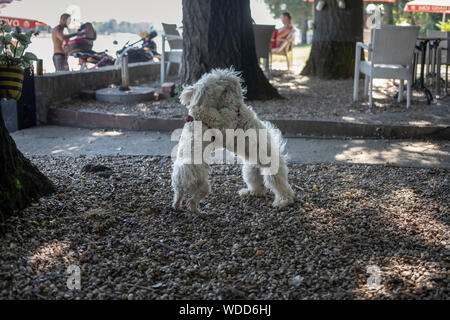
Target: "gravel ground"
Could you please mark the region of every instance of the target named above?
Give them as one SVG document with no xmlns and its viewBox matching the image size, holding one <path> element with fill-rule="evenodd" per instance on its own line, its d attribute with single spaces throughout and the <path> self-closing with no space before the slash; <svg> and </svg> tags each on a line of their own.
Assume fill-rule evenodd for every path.
<svg viewBox="0 0 450 320">
<path fill-rule="evenodd" d="M 199 215 L 171 211 L 170 159 L 157 157 L 125 157 L 65 158 L 33 157 L 32 161 L 57 184 L 59 190 L 56 195 L 43 199 L 7 221 L 3 228 L 6 234 L 0 238 L 0 299 L 20 298 L 25 299 L 193 299 L 395 299 L 449 299 L 450 282 L 448 273 L 450 229 L 448 212 L 450 191 L 449 170 L 396 168 L 385 166 L 329 165 L 291 165 L 291 180 L 297 191 L 299 200 L 294 206 L 283 210 L 272 210 L 270 196 L 264 199 L 239 199 L 236 192 L 243 186 L 238 166 L 214 166 L 211 178 L 214 191 L 203 204 L 203 213 Z M 66 269 L 73 264 L 81 266 L 81 291 L 68 291 Z M 381 288 L 371 290 L 367 285 L 371 265 L 381 268 Z M 100 176 L 81 170 L 90 163 L 101 164 L 111 169 Z"/>
<path fill-rule="evenodd" d="M 249 102 L 262 119 L 300 119 L 352 121 L 381 124 L 450 125 L 450 96 L 438 101 L 428 106 L 422 93 L 414 92 L 413 102 L 410 110 L 406 110 L 406 102 L 399 103 L 392 98 L 398 89 L 392 85 L 392 81 L 376 80 L 374 99 L 375 99 L 375 107 L 373 111 L 368 110 L 368 99 L 362 99 L 356 103 L 352 102 L 353 80 L 325 80 L 306 77 L 283 71 L 274 71 L 272 83 L 277 87 L 285 100 L 259 101 Z M 136 114 L 143 117 L 184 118 L 187 114 L 186 109 L 175 98 L 170 100 L 133 104 L 122 104 L 102 103 L 94 100 L 88 101 L 74 100 L 54 105 L 53 108 L 67 108 L 75 110 L 92 110 L 115 113 Z M 361 98 L 363 95 L 363 81 L 361 81 Z M 158 86 L 154 82 L 146 85 L 152 87 Z"/>
</svg>

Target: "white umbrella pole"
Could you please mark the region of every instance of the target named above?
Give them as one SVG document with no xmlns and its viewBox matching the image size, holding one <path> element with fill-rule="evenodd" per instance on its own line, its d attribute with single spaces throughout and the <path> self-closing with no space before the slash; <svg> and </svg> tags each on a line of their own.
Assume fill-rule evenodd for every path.
<svg viewBox="0 0 450 320">
<path fill-rule="evenodd" d="M 446 17 L 446 13 L 443 13 L 443 21 L 445 24 Z"/>
</svg>

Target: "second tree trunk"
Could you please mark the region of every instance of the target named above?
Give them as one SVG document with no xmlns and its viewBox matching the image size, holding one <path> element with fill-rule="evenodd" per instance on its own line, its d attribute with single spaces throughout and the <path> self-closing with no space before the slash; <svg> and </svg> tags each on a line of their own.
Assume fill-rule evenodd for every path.
<svg viewBox="0 0 450 320">
<path fill-rule="evenodd" d="M 326 1 L 326 5 L 322 11 L 315 11 L 315 27 L 311 52 L 310 56 L 304 69 L 302 75 L 318 76 L 324 78 L 345 78 L 352 77 L 354 72 L 354 68 L 355 48 L 356 42 L 363 40 L 363 0 L 346 0 L 346 9 L 338 8 L 338 1 L 332 1 Z"/>
<path fill-rule="evenodd" d="M 247 99 L 252 100 L 259 99 L 264 100 L 280 97 L 277 91 L 269 82 L 259 66 L 256 55 L 254 35 L 252 26 L 249 0 L 183 0 L 183 17 L 184 59 L 183 83 L 193 84 L 204 74 L 215 68 L 225 68 L 233 66 L 237 71 L 241 71 L 247 88 Z"/>
</svg>

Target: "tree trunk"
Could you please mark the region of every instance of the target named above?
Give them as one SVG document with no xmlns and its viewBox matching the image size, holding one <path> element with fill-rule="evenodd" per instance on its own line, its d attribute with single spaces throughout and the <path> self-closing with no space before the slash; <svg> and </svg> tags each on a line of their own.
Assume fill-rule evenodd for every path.
<svg viewBox="0 0 450 320">
<path fill-rule="evenodd" d="M 385 5 L 387 13 L 387 24 L 392 25 L 394 25 L 394 16 L 393 12 L 394 6 L 393 8 L 394 4 L 392 3 L 386 3 Z"/>
<path fill-rule="evenodd" d="M 322 11 L 315 11 L 315 28 L 312 47 L 310 56 L 304 69 L 301 75 L 317 76 L 323 78 L 345 78 L 352 77 L 354 72 L 355 45 L 357 41 L 363 41 L 363 0 L 347 0 L 345 9 L 338 8 L 338 1 L 326 1 L 326 5 Z M 317 5 L 318 0 L 314 3 Z"/>
<path fill-rule="evenodd" d="M 241 71 L 247 88 L 247 100 L 264 100 L 281 97 L 277 91 L 268 81 L 260 67 L 257 60 L 249 0 L 183 0 L 183 36 L 184 42 L 183 67 L 183 83 L 190 84 L 196 82 L 201 76 L 215 68 L 223 68 L 234 67 L 236 71 Z"/>
<path fill-rule="evenodd" d="M 46 177 L 27 159 L 23 155 L 17 148 L 15 143 L 8 133 L 4 123 L 3 117 L 0 108 L 0 220 L 2 221 L 7 217 L 14 213 L 15 210 L 19 210 L 25 208 L 33 201 L 38 199 L 43 196 L 49 195 L 55 191 L 54 187 L 51 181 Z"/>
<path fill-rule="evenodd" d="M 306 18 L 303 19 L 301 26 L 302 26 L 301 31 L 301 45 L 305 45 L 307 44 L 307 40 L 308 24 L 308 19 Z"/>
</svg>

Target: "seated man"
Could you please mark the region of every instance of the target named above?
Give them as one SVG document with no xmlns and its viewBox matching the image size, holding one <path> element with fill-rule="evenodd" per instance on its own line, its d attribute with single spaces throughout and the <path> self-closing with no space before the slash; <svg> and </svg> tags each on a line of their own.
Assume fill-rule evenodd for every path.
<svg viewBox="0 0 450 320">
<path fill-rule="evenodd" d="M 290 12 L 286 12 L 281 15 L 281 19 L 283 24 L 283 27 L 275 30 L 272 36 L 271 49 L 275 49 L 282 45 L 283 41 L 284 40 L 291 34 L 293 27 L 291 21 L 292 23 L 292 18 Z"/>
</svg>

